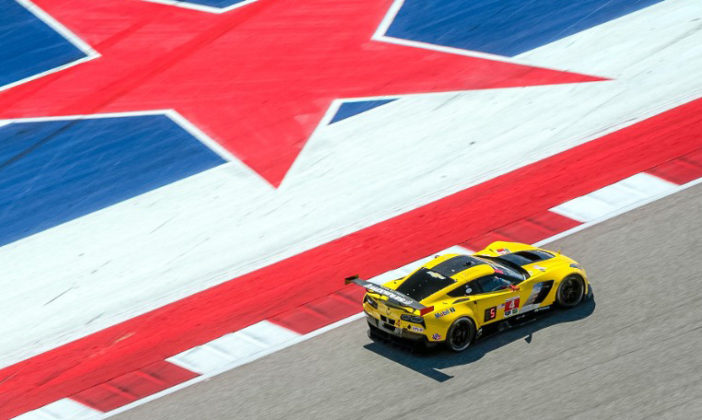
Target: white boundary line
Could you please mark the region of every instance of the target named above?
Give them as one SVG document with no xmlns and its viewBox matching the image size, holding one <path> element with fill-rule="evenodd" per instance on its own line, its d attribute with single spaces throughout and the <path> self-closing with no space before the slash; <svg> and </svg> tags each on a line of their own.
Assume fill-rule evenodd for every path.
<svg viewBox="0 0 702 420">
<path fill-rule="evenodd" d="M 236 361 L 217 370 L 197 377 L 103 414 L 100 418 L 106 418 L 126 411 L 205 380 L 273 353 L 315 337 L 333 329 L 363 318 L 363 313 L 358 313 L 309 333 Z M 521 62 L 513 58 L 491 54 L 390 37 L 385 34 L 404 3 L 404 0 L 395 0 L 371 39 L 394 44 L 492 60 L 526 65 L 534 67 L 532 63 Z M 84 118 L 104 118 L 126 116 L 157 115 L 166 115 L 221 156 L 230 161 L 234 157 L 225 150 L 226 157 L 221 154 L 222 146 L 212 147 L 213 140 L 174 110 L 122 112 L 118 113 L 70 116 L 25 118 L 0 120 L 0 126 L 15 121 L 42 121 Z M 687 189 L 702 182 L 700 178 L 659 195 L 640 201 L 595 220 L 580 225 L 533 244 L 540 246 L 571 235 L 637 208 Z M 28 0 L 16 0 L 32 11 L 37 11 L 47 18 L 46 23 L 54 28 L 62 34 L 66 33 L 71 37 L 65 36 L 70 40 L 77 40 L 96 55 L 88 57 L 14 83 L 0 87 L 0 91 L 25 82 L 99 56 L 96 52 Z M 342 103 L 388 99 L 398 99 L 405 95 L 334 99 L 318 125 L 311 134 L 310 139 L 320 127 L 328 124 L 334 116 Z M 172 0 L 142 0 L 150 2 L 213 13 L 221 13 L 253 3 L 258 0 L 249 0 L 224 8 L 216 8 Z M 638 120 L 629 123 L 635 124 Z"/>
<path fill-rule="evenodd" d="M 15 122 L 22 123 L 26 122 L 28 123 L 37 122 L 54 121 L 71 120 L 88 119 L 111 118 L 158 115 L 167 115 L 174 110 L 164 109 L 162 110 L 136 111 L 124 112 L 99 113 L 95 114 L 79 114 L 56 116 L 34 117 L 11 118 L 7 119 L 0 119 L 0 123 L 11 123 Z"/>
<path fill-rule="evenodd" d="M 168 118 L 187 132 L 223 158 L 227 161 L 232 161 L 234 157 L 208 136 L 186 120 L 176 111 L 169 108 L 164 110 L 157 110 L 107 113 L 85 114 L 58 116 L 35 117 L 4 119 L 0 119 L 0 127 L 13 123 L 30 123 L 41 122 L 64 121 L 111 118 L 122 118 L 148 116 L 156 116 L 160 115 Z"/>
<path fill-rule="evenodd" d="M 567 72 L 567 70 L 554 69 L 546 67 L 542 67 L 526 61 L 522 61 L 514 57 L 499 55 L 472 50 L 468 50 L 454 47 L 449 47 L 418 41 L 404 39 L 388 36 L 387 32 L 404 4 L 405 0 L 395 0 L 375 32 L 371 38 L 373 40 L 399 45 L 431 50 L 446 53 L 467 56 L 515 64 Z"/>
<path fill-rule="evenodd" d="M 44 11 L 29 0 L 15 0 L 19 4 L 25 8 L 52 29 L 84 53 L 87 56 L 71 62 L 37 74 L 0 86 L 0 92 L 4 91 L 16 86 L 74 66 L 94 59 L 100 57 L 100 54 L 89 45 Z"/>
<path fill-rule="evenodd" d="M 216 14 L 221 14 L 229 11 L 253 3 L 259 0 L 247 0 L 228 6 L 219 8 L 219 7 L 210 6 L 193 3 L 187 0 L 142 0 L 148 2 L 162 4 L 170 6 Z"/>
<path fill-rule="evenodd" d="M 73 44 L 87 55 L 99 55 L 92 47 L 65 27 L 65 26 L 56 20 L 42 9 L 37 6 L 30 0 L 16 0 L 19 4 L 23 6 L 38 17 L 41 20 Z"/>
<path fill-rule="evenodd" d="M 119 414 L 136 407 L 208 379 L 229 370 L 254 361 L 283 349 L 313 338 L 341 326 L 363 318 L 364 314 L 361 312 L 289 341 L 236 361 L 231 364 L 210 373 L 202 375 L 129 404 L 104 414 L 104 418 Z M 576 233 L 633 210 L 682 191 L 702 183 L 701 177 L 664 193 L 639 201 L 600 218 L 580 225 L 533 244 L 537 246 L 541 246 Z"/>
<path fill-rule="evenodd" d="M 393 37 L 386 35 L 387 31 L 395 19 L 404 4 L 405 0 L 395 0 L 392 4 L 371 38 L 376 41 L 399 45 L 436 51 L 446 53 L 492 60 L 496 61 L 560 71 L 568 71 L 564 70 L 536 66 L 532 63 L 511 57 L 471 50 L 467 50 L 454 47 L 449 47 L 423 42 Z M 224 8 L 220 8 L 192 3 L 187 0 L 141 0 L 144 1 L 182 8 L 218 14 L 224 13 L 232 10 L 252 3 L 259 0 L 247 0 Z"/>
<path fill-rule="evenodd" d="M 385 33 L 404 4 L 404 0 L 395 0 L 391 6 L 371 38 L 376 41 L 452 54 L 481 58 L 535 67 L 533 64 L 520 62 L 513 58 L 414 41 L 407 40 L 386 36 Z M 219 155 L 229 162 L 237 162 L 243 167 L 270 188 L 274 190 L 277 189 L 256 171 L 249 167 L 173 109 L 163 110 L 134 111 L 113 113 L 93 114 L 101 117 L 152 115 L 160 113 L 168 116 Z M 18 85 L 99 57 L 99 53 L 45 12 L 28 0 L 16 0 L 47 24 L 84 52 L 88 56 L 73 62 L 0 87 L 0 92 Z M 409 95 L 434 95 L 461 91 L 449 91 L 445 92 L 430 92 L 399 95 L 389 95 L 369 97 L 343 98 L 334 99 L 322 118 L 309 136 L 306 143 L 310 141 L 320 128 L 328 125 L 336 114 L 343 103 L 380 100 L 396 100 Z M 212 13 L 223 13 L 252 3 L 259 0 L 248 0 L 223 8 L 198 5 L 177 0 L 141 0 L 171 6 L 202 11 Z M 49 116 L 0 120 L 0 125 L 6 124 L 17 121 L 46 121 L 66 119 L 71 118 L 66 116 Z M 295 159 L 277 188 L 282 188 L 297 159 Z M 94 118 L 88 115 L 72 116 L 73 118 Z"/>
<path fill-rule="evenodd" d="M 674 194 L 699 184 L 702 183 L 702 177 L 684 184 L 680 185 L 670 190 L 631 204 L 592 221 L 584 223 L 575 227 L 535 243 L 534 245 L 538 247 L 554 241 L 558 240 L 576 233 L 633 210 Z"/>
<path fill-rule="evenodd" d="M 171 109 L 161 112 L 182 128 L 228 162 L 239 161 L 239 159 L 237 158 L 210 137 L 175 110 Z"/>
<path fill-rule="evenodd" d="M 243 170 L 259 180 L 261 185 L 266 186 L 272 190 L 275 188 L 260 175 L 227 150 L 205 133 L 173 109 L 156 110 L 88 114 L 57 116 L 35 117 L 4 119 L 0 119 L 0 128 L 11 123 L 25 123 L 53 121 L 62 121 L 91 119 L 114 118 L 148 116 L 156 116 L 161 115 L 168 118 L 185 131 L 199 141 L 206 147 L 225 160 L 225 163 L 218 166 L 229 165 L 237 165 Z"/>
<path fill-rule="evenodd" d="M 363 313 L 362 312 L 328 325 L 319 329 L 286 342 L 269 348 L 253 355 L 238 360 L 215 371 L 198 376 L 192 379 L 169 388 L 106 413 L 99 418 L 105 418 L 122 413 L 128 410 L 149 402 L 195 384 L 209 379 L 215 376 L 245 364 L 247 364 L 283 349 L 287 348 L 320 335 L 326 332 L 363 318 Z"/>
</svg>

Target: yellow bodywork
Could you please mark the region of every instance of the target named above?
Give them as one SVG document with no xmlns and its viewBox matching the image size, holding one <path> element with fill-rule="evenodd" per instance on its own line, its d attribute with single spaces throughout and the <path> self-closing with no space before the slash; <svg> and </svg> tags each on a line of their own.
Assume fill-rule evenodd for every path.
<svg viewBox="0 0 702 420">
<path fill-rule="evenodd" d="M 402 337 L 414 339 L 424 337 L 430 342 L 440 342 L 445 340 L 449 329 L 453 322 L 462 317 L 468 317 L 474 324 L 478 335 L 483 327 L 532 311 L 541 311 L 555 304 L 557 291 L 563 279 L 574 274 L 583 279 L 585 296 L 590 291 L 586 273 L 577 262 L 557 252 L 545 250 L 526 244 L 499 241 L 474 254 L 473 257 L 499 257 L 524 251 L 546 251 L 554 257 L 520 266 L 526 271 L 524 280 L 512 286 L 500 290 L 472 294 L 464 292 L 464 296 L 456 296 L 479 279 L 496 274 L 496 270 L 502 272 L 499 268 L 489 263 L 472 266 L 450 276 L 454 283 L 420 300 L 419 303 L 432 311 L 422 314 L 417 310 L 388 302 L 388 297 L 368 290 L 363 300 L 363 308 L 370 322 L 389 333 Z M 386 288 L 395 290 L 406 280 L 421 268 L 431 269 L 459 255 L 458 253 L 437 256 L 405 277 L 382 284 Z M 415 321 L 422 320 L 423 324 L 402 319 L 404 314 L 406 319 L 413 314 Z"/>
</svg>

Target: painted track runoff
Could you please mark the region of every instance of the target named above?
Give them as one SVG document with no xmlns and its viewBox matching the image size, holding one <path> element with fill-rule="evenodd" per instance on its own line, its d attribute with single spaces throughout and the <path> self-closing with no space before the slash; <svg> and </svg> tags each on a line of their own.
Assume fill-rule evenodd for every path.
<svg viewBox="0 0 702 420">
<path fill-rule="evenodd" d="M 360 418 L 370 416 L 382 418 L 430 417 L 449 408 L 468 411 L 475 418 L 496 418 L 507 412 L 519 412 L 523 418 L 697 418 L 702 414 L 699 348 L 701 344 L 702 310 L 696 303 L 700 300 L 698 252 L 702 229 L 698 219 L 702 211 L 702 185 L 696 186 L 548 244 L 580 260 L 586 266 L 594 287 L 594 300 L 569 311 L 551 313 L 534 322 L 488 338 L 461 354 L 443 352 L 430 356 L 412 355 L 403 350 L 367 340 L 365 321 L 359 320 L 242 367 L 118 415 L 114 419 L 231 418 L 234 413 L 241 418 Z"/>
</svg>

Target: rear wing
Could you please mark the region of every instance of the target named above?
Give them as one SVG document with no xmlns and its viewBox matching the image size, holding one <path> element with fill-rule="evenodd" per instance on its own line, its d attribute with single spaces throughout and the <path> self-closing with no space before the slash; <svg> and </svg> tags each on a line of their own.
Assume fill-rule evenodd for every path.
<svg viewBox="0 0 702 420">
<path fill-rule="evenodd" d="M 345 278 L 345 284 L 353 283 L 358 285 L 373 293 L 375 293 L 387 297 L 390 303 L 418 310 L 426 309 L 426 307 L 417 301 L 404 294 L 392 289 L 382 286 L 360 279 L 358 275 Z"/>
</svg>

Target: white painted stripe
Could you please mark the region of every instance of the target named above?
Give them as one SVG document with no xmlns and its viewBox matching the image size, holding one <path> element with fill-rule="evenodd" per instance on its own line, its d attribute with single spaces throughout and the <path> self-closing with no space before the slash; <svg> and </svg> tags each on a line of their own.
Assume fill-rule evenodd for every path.
<svg viewBox="0 0 702 420">
<path fill-rule="evenodd" d="M 613 82 L 487 90 L 410 96 L 330 126 L 321 125 L 309 140 L 278 190 L 271 189 L 238 160 L 0 248 L 0 266 L 5 267 L 0 286 L 6 292 L 0 298 L 0 366 L 7 366 L 164 305 L 398 215 L 601 136 L 702 94 L 700 74 L 702 67 L 702 34 L 695 19 L 702 16 L 702 2 L 668 0 L 612 23 L 604 24 L 518 57 L 555 68 L 576 68 L 583 72 L 618 77 Z M 612 55 L 611 48 L 626 50 Z"/>
<path fill-rule="evenodd" d="M 496 61 L 518 64 L 531 65 L 526 61 L 522 60 L 519 56 L 511 57 L 489 53 L 446 46 L 424 42 L 394 37 L 387 35 L 387 31 L 404 4 L 404 0 L 395 0 L 378 27 L 372 37 L 373 40 L 410 47 L 437 51 L 447 53 L 486 59 Z"/>
<path fill-rule="evenodd" d="M 88 407 L 78 402 L 68 398 L 64 398 L 44 406 L 40 408 L 23 414 L 14 418 L 16 420 L 90 420 L 104 418 L 104 414 L 101 412 Z"/>
<path fill-rule="evenodd" d="M 214 372 L 220 372 L 230 366 L 236 365 L 242 361 L 263 353 L 270 349 L 284 344 L 299 337 L 301 335 L 288 329 L 266 321 L 262 321 L 239 331 L 225 335 L 221 337 L 167 359 L 167 361 L 199 374 L 210 374 Z"/>
<path fill-rule="evenodd" d="M 106 413 L 105 418 L 122 413 L 132 408 L 139 406 L 197 383 L 201 382 L 219 374 L 245 364 L 249 363 L 273 353 L 315 337 L 352 322 L 363 318 L 363 313 L 362 312 L 328 325 L 304 335 L 300 335 L 296 338 L 284 342 L 261 352 L 239 360 L 231 365 L 223 367 L 222 369 L 198 376 L 188 381 L 182 383 L 119 408 L 110 412 Z"/>
<path fill-rule="evenodd" d="M 621 208 L 614 212 L 603 215 L 601 218 L 592 220 L 546 239 L 533 244 L 539 247 L 559 239 L 566 237 L 583 230 L 628 212 L 632 210 L 653 202 L 702 183 L 702 178 L 699 178 L 690 182 L 680 186 L 676 186 L 672 189 L 655 196 L 633 203 L 627 207 Z"/>
<path fill-rule="evenodd" d="M 440 254 L 447 254 L 451 253 L 462 254 L 467 254 L 469 255 L 474 253 L 475 251 L 460 245 L 455 245 L 453 246 L 448 248 L 440 252 Z"/>
<path fill-rule="evenodd" d="M 88 44 L 69 30 L 50 15 L 37 6 L 30 0 L 15 0 L 51 28 L 83 52 L 87 56 L 69 63 L 50 69 L 11 83 L 0 86 L 0 92 L 19 85 L 74 66 L 96 58 L 101 55 Z"/>
<path fill-rule="evenodd" d="M 675 189 L 677 185 L 647 173 L 640 173 L 588 194 L 568 201 L 549 210 L 553 212 L 581 222 L 588 222 L 602 218 L 608 214 L 616 212 L 623 208 L 627 208 L 636 203 Z"/>
<path fill-rule="evenodd" d="M 89 57 L 96 57 L 100 55 L 87 43 L 80 38 L 42 9 L 36 5 L 30 0 L 15 0 L 51 28 L 71 43 Z"/>
<path fill-rule="evenodd" d="M 111 118 L 119 118 L 145 116 L 157 116 L 161 115 L 170 119 L 226 161 L 231 165 L 238 166 L 241 171 L 248 172 L 252 179 L 258 179 L 261 187 L 273 190 L 275 189 L 257 173 L 243 164 L 226 149 L 181 115 L 175 109 L 153 109 L 155 110 L 120 112 L 69 115 L 18 118 L 8 119 L 0 119 L 0 127 L 14 123 L 28 123 L 52 121 L 66 121 Z"/>
<path fill-rule="evenodd" d="M 288 341 L 260 353 L 252 355 L 248 358 L 237 363 L 230 367 L 224 367 L 220 370 L 199 376 L 170 388 L 114 410 L 105 414 L 108 417 L 122 413 L 132 408 L 142 405 L 166 395 L 170 394 L 194 384 L 201 382 L 209 378 L 225 371 L 244 364 L 249 363 L 279 350 L 299 343 L 320 335 L 329 331 L 357 320 L 363 319 L 364 313 L 358 313 L 317 330 Z M 636 202 L 629 207 L 621 209 L 617 212 L 608 214 L 604 217 L 600 219 L 591 221 L 545 239 L 534 244 L 536 246 L 540 247 L 598 224 L 632 210 L 702 183 L 702 177 L 681 186 L 675 186 L 672 190 L 668 190 L 656 196 Z"/>
</svg>

